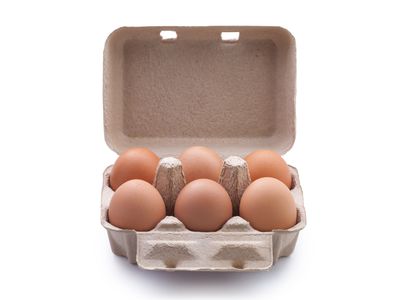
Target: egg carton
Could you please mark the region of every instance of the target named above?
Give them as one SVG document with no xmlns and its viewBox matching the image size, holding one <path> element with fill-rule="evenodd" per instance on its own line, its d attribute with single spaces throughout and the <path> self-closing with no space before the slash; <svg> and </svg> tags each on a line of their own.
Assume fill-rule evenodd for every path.
<svg viewBox="0 0 400 300">
<path fill-rule="evenodd" d="M 281 257 L 290 255 L 295 247 L 299 231 L 305 227 L 306 219 L 302 191 L 297 170 L 290 166 L 290 170 L 293 181 L 291 191 L 296 203 L 297 213 L 297 224 L 288 230 L 274 230 L 270 232 L 261 232 L 256 230 L 245 220 L 238 215 L 240 200 L 244 191 L 251 182 L 246 162 L 240 157 L 232 156 L 225 159 L 219 181 L 229 194 L 232 202 L 234 216 L 225 223 L 220 230 L 213 232 L 196 232 L 188 230 L 183 223 L 173 216 L 174 204 L 178 194 L 185 184 L 185 180 L 180 160 L 170 157 L 161 159 L 158 166 L 153 184 L 163 197 L 166 207 L 167 215 L 153 230 L 145 232 L 117 228 L 108 222 L 107 213 L 110 202 L 114 192 L 110 187 L 109 178 L 112 166 L 108 167 L 104 173 L 101 207 L 101 223 L 107 231 L 112 251 L 115 255 L 127 257 L 129 262 L 135 264 L 144 269 L 152 270 L 181 271 L 250 271 L 267 270 Z"/>
<path fill-rule="evenodd" d="M 299 231 L 305 226 L 305 216 L 302 195 L 297 170 L 291 167 L 293 182 L 292 192 L 297 205 L 298 223 L 290 229 L 262 232 L 253 229 L 248 222 L 238 216 L 239 201 L 243 192 L 250 182 L 246 163 L 241 157 L 257 149 L 271 149 L 282 155 L 290 150 L 295 140 L 296 45 L 294 36 L 284 28 L 272 26 L 224 26 L 190 27 L 162 26 L 158 27 L 124 27 L 117 29 L 108 36 L 104 49 L 103 94 L 105 140 L 110 149 L 119 154 L 131 147 L 147 147 L 164 159 L 160 160 L 154 183 L 165 201 L 168 215 L 153 230 L 146 232 L 119 229 L 107 222 L 107 209 L 113 193 L 109 186 L 110 167 L 105 170 L 101 210 L 101 220 L 108 233 L 112 251 L 145 269 L 164 270 L 250 271 L 268 269 L 282 256 L 287 256 L 293 251 Z M 172 216 L 175 199 L 185 183 L 180 161 L 174 158 L 185 149 L 195 145 L 201 145 L 213 149 L 225 158 L 220 180 L 232 199 L 234 215 L 218 232 L 195 232 L 187 230 L 179 220 Z M 240 157 L 227 157 L 233 153 Z"/>
</svg>

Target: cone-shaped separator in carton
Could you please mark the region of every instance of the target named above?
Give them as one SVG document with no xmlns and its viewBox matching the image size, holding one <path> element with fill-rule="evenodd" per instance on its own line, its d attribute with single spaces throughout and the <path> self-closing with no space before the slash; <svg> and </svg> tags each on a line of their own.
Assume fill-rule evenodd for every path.
<svg viewBox="0 0 400 300">
<path fill-rule="evenodd" d="M 227 191 L 232 201 L 233 211 L 234 216 L 239 214 L 239 206 L 240 200 L 244 191 L 250 183 L 250 177 L 246 161 L 239 157 L 235 156 L 231 156 L 224 160 L 224 162 L 219 182 Z"/>
<path fill-rule="evenodd" d="M 166 209 L 167 215 L 173 215 L 175 201 L 179 193 L 185 185 L 185 181 L 182 169 L 182 163 L 177 159 L 172 157 L 168 157 L 160 160 L 156 173 L 154 185 L 162 196 L 166 205 Z"/>
</svg>

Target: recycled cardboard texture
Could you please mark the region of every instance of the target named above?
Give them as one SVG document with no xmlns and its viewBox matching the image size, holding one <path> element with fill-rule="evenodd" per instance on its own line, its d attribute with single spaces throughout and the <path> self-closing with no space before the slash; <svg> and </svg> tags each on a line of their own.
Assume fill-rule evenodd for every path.
<svg viewBox="0 0 400 300">
<path fill-rule="evenodd" d="M 107 222 L 107 212 L 113 192 L 109 185 L 109 176 L 112 166 L 106 169 L 104 176 L 101 211 L 101 223 L 107 229 L 112 251 L 117 255 L 127 257 L 130 263 L 136 263 L 142 268 L 154 270 L 220 271 L 244 271 L 267 270 L 282 256 L 289 256 L 295 247 L 299 231 L 305 226 L 305 213 L 302 195 L 297 170 L 291 166 L 293 182 L 291 192 L 295 200 L 298 213 L 297 224 L 288 230 L 278 230 L 270 232 L 260 232 L 252 228 L 248 222 L 237 215 L 232 218 L 217 232 L 195 232 L 187 230 L 182 222 L 170 215 L 163 219 L 153 230 L 146 232 L 137 232 L 133 230 L 120 229 Z M 177 195 L 182 188 L 180 183 L 185 181 L 183 173 L 179 171 L 180 161 L 174 158 L 166 158 L 160 161 L 157 171 L 155 185 L 165 201 L 167 206 L 173 207 Z M 247 166 L 244 160 L 238 157 L 230 157 L 225 160 L 223 173 L 221 173 L 220 182 L 232 197 L 233 206 L 238 208 L 242 189 L 247 187 L 250 182 Z M 223 182 L 230 182 L 227 187 Z M 238 215 L 238 209 L 233 214 Z M 232 168 L 237 170 L 232 172 Z M 170 172 L 166 172 L 169 168 Z"/>
<path fill-rule="evenodd" d="M 113 192 L 109 186 L 109 174 L 112 167 L 107 168 L 104 175 L 101 209 L 101 222 L 107 231 L 113 252 L 146 269 L 167 270 L 247 271 L 268 269 L 282 256 L 287 256 L 294 250 L 299 231 L 307 224 L 297 169 L 291 167 L 293 182 L 292 193 L 296 202 L 298 216 L 297 225 L 287 230 L 278 230 L 271 232 L 260 232 L 253 229 L 248 222 L 237 216 L 241 195 L 250 182 L 247 165 L 241 157 L 256 149 L 272 149 L 283 154 L 291 148 L 295 138 L 295 78 L 296 68 L 294 39 L 288 31 L 279 27 L 146 27 L 142 28 L 121 28 L 113 32 L 107 40 L 104 51 L 104 119 L 105 139 L 110 148 L 119 153 L 130 147 L 148 147 L 162 157 L 156 172 L 154 183 L 165 201 L 168 216 L 151 232 L 118 229 L 107 221 L 107 211 Z M 220 181 L 230 195 L 235 215 L 218 232 L 194 232 L 187 230 L 179 220 L 171 216 L 176 198 L 185 183 L 180 162 L 176 157 L 186 148 L 193 145 L 209 146 L 220 153 L 225 159 Z M 221 32 L 237 32 L 241 35 L 237 41 L 225 41 L 221 39 Z M 176 31 L 176 39 L 163 40 L 160 31 Z"/>
<path fill-rule="evenodd" d="M 279 27 L 149 27 L 145 28 L 120 28 L 111 34 L 106 43 L 104 53 L 104 110 L 105 138 L 109 147 L 118 153 L 132 146 L 142 146 L 150 148 L 162 157 L 179 155 L 182 150 L 193 145 L 209 146 L 225 157 L 233 154 L 243 156 L 255 149 L 268 148 L 283 154 L 293 145 L 295 134 L 295 40 L 288 31 Z M 220 32 L 240 32 L 238 41 L 222 41 Z M 178 37 L 174 40 L 163 40 L 159 32 L 167 30 L 175 31 Z"/>
</svg>

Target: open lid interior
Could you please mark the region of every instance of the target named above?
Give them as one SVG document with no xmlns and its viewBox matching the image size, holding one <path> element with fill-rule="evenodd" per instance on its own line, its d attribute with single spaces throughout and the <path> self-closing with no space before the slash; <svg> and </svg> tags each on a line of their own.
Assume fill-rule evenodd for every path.
<svg viewBox="0 0 400 300">
<path fill-rule="evenodd" d="M 119 153 L 130 147 L 147 147 L 162 157 L 169 156 L 178 156 L 185 148 L 195 145 L 207 146 L 214 149 L 225 157 L 231 155 L 243 156 L 256 149 L 271 149 L 283 154 L 291 148 L 295 138 L 295 75 L 296 71 L 295 40 L 287 30 L 279 27 L 124 27 L 116 30 L 107 39 L 104 51 L 104 121 L 106 142 L 112 150 Z"/>
</svg>

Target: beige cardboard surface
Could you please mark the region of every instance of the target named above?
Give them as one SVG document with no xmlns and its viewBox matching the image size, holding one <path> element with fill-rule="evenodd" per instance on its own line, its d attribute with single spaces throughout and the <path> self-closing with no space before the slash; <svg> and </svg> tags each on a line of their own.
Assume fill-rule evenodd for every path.
<svg viewBox="0 0 400 300">
<path fill-rule="evenodd" d="M 169 156 L 178 156 L 183 149 L 193 145 L 209 146 L 225 157 L 232 155 L 242 156 L 255 149 L 264 148 L 272 149 L 282 154 L 289 150 L 295 140 L 295 40 L 288 31 L 279 27 L 157 27 L 131 28 L 125 27 L 117 30 L 111 34 L 107 40 L 104 51 L 104 120 L 106 141 L 110 148 L 119 153 L 129 147 L 137 146 L 148 147 L 162 157 Z M 239 32 L 239 39 L 235 41 L 222 41 L 221 32 Z M 178 37 L 174 40 L 162 40 L 160 31 L 175 31 Z"/>
</svg>

